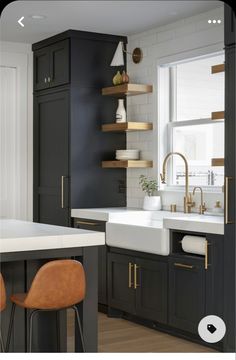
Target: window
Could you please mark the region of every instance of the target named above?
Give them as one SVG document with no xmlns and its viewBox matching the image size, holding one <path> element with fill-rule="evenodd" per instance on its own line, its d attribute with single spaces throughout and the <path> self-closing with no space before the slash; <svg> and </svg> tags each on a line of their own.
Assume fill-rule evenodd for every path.
<svg viewBox="0 0 236 360">
<path fill-rule="evenodd" d="M 216 167 L 212 166 L 212 158 L 224 158 L 224 120 L 211 120 L 211 112 L 224 111 L 224 73 L 211 74 L 211 67 L 224 62 L 224 55 L 218 55 L 193 60 L 168 66 L 169 96 L 169 100 L 167 106 L 169 106 L 169 120 L 166 125 L 168 130 L 167 133 L 168 151 L 181 153 L 187 158 L 189 166 L 189 181 L 190 185 L 211 186 L 222 186 L 224 181 L 224 167 Z M 185 171 L 183 160 L 179 156 L 174 156 L 169 162 L 169 185 L 175 186 L 184 185 L 185 181 L 184 177 Z"/>
</svg>

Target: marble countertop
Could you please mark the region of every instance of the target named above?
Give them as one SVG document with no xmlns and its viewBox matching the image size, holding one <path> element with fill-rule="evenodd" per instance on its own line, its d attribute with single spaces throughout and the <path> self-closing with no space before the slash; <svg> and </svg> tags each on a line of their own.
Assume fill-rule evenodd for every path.
<svg viewBox="0 0 236 360">
<path fill-rule="evenodd" d="M 8 219 L 0 219 L 0 253 L 30 251 L 41 250 L 58 249 L 80 247 L 97 246 L 105 244 L 105 234 L 102 232 L 89 231 L 85 230 L 44 224 L 18 220 Z"/>
</svg>

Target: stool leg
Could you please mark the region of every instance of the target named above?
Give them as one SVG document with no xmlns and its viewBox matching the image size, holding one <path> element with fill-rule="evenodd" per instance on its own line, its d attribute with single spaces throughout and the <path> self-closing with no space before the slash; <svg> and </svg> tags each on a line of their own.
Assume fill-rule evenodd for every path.
<svg viewBox="0 0 236 360">
<path fill-rule="evenodd" d="M 32 352 L 32 344 L 33 328 L 33 318 L 36 313 L 40 311 L 41 310 L 36 310 L 38 309 L 34 310 L 30 313 L 29 320 L 29 349 L 28 349 L 29 351 L 27 352 Z"/>
<path fill-rule="evenodd" d="M 56 323 L 57 339 L 57 351 L 60 352 L 60 347 L 61 349 L 60 344 L 60 326 L 59 315 L 59 311 L 60 310 L 56 311 Z"/>
<path fill-rule="evenodd" d="M 72 309 L 74 309 L 76 316 L 78 326 L 79 330 L 80 336 L 82 347 L 83 352 L 85 352 L 85 347 L 83 334 L 82 329 L 80 318 L 78 310 L 76 306 L 73 306 Z"/>
<path fill-rule="evenodd" d="M 14 303 L 12 303 L 12 307 L 11 311 L 9 327 L 8 332 L 6 346 L 6 352 L 9 352 L 9 348 L 10 344 L 12 331 L 14 319 L 16 304 Z"/>
<path fill-rule="evenodd" d="M 3 343 L 2 333 L 0 329 L 0 341 L 1 351 L 4 352 L 5 352 L 4 341 Z"/>
</svg>

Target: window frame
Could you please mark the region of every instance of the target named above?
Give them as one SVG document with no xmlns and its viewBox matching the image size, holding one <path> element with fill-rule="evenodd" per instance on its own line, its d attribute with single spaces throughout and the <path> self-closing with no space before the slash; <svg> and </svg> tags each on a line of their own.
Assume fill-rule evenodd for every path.
<svg viewBox="0 0 236 360">
<path fill-rule="evenodd" d="M 218 120 L 217 122 L 213 122 L 211 118 L 206 118 L 196 119 L 177 121 L 177 98 L 176 94 L 177 88 L 176 74 L 177 65 L 184 62 L 193 61 L 204 57 L 206 58 L 224 54 L 224 51 L 219 52 L 221 53 L 217 52 L 208 54 L 202 57 L 197 56 L 193 58 L 181 60 L 175 63 L 166 64 L 161 65 L 159 69 L 165 69 L 165 73 L 162 79 L 168 82 L 169 96 L 169 102 L 167 99 L 164 104 L 168 107 L 169 121 L 165 121 L 162 125 L 162 129 L 166 126 L 167 130 L 166 134 L 167 144 L 163 148 L 166 153 L 173 152 L 173 128 L 186 126 L 214 124 L 224 123 L 224 120 Z M 167 178 L 167 184 L 164 188 L 161 185 L 161 190 L 170 191 L 174 191 L 181 192 L 185 190 L 185 186 L 181 185 L 173 185 L 173 162 L 171 157 L 167 164 L 168 177 Z M 203 191 L 212 193 L 222 193 L 223 186 L 205 185 L 200 187 L 202 187 Z M 189 185 L 190 191 L 193 189 L 194 185 Z M 168 72 L 166 71 L 168 67 Z M 160 101 L 157 102 L 160 104 Z"/>
</svg>

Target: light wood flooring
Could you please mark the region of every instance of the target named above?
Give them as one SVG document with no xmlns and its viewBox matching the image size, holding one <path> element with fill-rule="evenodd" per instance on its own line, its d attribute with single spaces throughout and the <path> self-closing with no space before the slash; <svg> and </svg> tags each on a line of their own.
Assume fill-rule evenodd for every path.
<svg viewBox="0 0 236 360">
<path fill-rule="evenodd" d="M 165 352 L 169 353 L 176 352 L 215 352 L 214 350 L 191 342 L 180 338 L 175 337 L 153 329 L 150 329 L 123 319 L 112 318 L 108 318 L 105 314 L 99 313 L 98 320 L 98 348 L 99 352 L 106 353 L 115 352 L 113 353 L 130 352 Z M 73 321 L 70 313 L 68 320 L 68 351 L 73 351 L 73 340 L 72 336 L 73 332 Z"/>
</svg>

